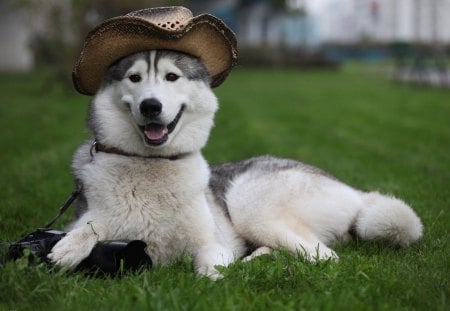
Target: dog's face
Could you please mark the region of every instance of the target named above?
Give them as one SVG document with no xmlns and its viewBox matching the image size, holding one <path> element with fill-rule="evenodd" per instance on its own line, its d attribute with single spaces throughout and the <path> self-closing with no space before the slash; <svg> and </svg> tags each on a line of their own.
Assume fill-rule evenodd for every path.
<svg viewBox="0 0 450 311">
<path fill-rule="evenodd" d="M 89 125 L 97 140 L 108 146 L 122 149 L 127 152 L 145 155 L 170 155 L 198 151 L 205 145 L 212 125 L 214 114 L 218 107 L 217 100 L 209 86 L 210 78 L 204 64 L 196 58 L 179 52 L 159 50 L 134 54 L 119 60 L 108 69 L 101 88 L 93 99 L 89 121 Z"/>
</svg>

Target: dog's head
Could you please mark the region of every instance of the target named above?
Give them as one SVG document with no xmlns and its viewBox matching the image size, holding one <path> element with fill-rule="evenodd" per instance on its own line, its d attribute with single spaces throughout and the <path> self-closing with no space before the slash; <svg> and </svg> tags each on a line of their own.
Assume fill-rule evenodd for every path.
<svg viewBox="0 0 450 311">
<path fill-rule="evenodd" d="M 198 59 L 192 56 L 178 52 L 163 50 L 156 50 L 131 55 L 118 61 L 111 66 L 105 75 L 102 86 L 95 96 L 92 102 L 89 120 L 89 126 L 98 141 L 107 146 L 121 149 L 127 152 L 143 155 L 171 155 L 199 151 L 206 143 L 213 121 L 214 114 L 218 106 L 217 100 L 209 85 L 210 79 L 205 65 Z"/>
</svg>

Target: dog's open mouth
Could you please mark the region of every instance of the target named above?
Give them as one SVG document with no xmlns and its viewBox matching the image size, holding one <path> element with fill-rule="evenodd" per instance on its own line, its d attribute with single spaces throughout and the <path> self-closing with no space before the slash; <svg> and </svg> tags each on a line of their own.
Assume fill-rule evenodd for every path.
<svg viewBox="0 0 450 311">
<path fill-rule="evenodd" d="M 156 146 L 161 145 L 167 141 L 170 133 L 175 129 L 182 115 L 186 105 L 182 105 L 178 113 L 175 117 L 173 121 L 166 125 L 158 123 L 151 122 L 144 126 L 139 126 L 144 135 L 147 144 Z"/>
</svg>

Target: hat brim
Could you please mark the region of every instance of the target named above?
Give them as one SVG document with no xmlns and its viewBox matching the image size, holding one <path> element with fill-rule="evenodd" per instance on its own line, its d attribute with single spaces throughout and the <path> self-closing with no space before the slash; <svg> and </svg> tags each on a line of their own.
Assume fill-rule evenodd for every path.
<svg viewBox="0 0 450 311">
<path fill-rule="evenodd" d="M 87 95 L 94 95 L 99 88 L 107 68 L 116 61 L 126 56 L 142 51 L 158 49 L 165 49 L 183 52 L 200 58 L 206 66 L 211 77 L 211 87 L 215 87 L 221 84 L 236 63 L 237 57 L 237 46 L 235 37 L 232 31 L 220 20 L 211 15 L 205 14 L 193 18 L 182 30 L 174 31 L 163 29 L 141 18 L 126 16 L 109 19 L 90 32 L 87 37 L 82 51 L 75 65 L 72 76 L 75 88 L 81 93 Z"/>
</svg>

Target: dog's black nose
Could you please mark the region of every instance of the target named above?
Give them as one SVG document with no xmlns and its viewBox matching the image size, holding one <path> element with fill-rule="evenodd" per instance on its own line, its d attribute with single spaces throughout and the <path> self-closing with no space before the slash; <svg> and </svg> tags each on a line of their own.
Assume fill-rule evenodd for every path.
<svg viewBox="0 0 450 311">
<path fill-rule="evenodd" d="M 141 102 L 140 107 L 140 111 L 143 116 L 148 117 L 155 117 L 159 115 L 161 113 L 162 109 L 162 105 L 160 101 L 154 98 L 148 98 L 150 99 L 145 99 Z"/>
</svg>

